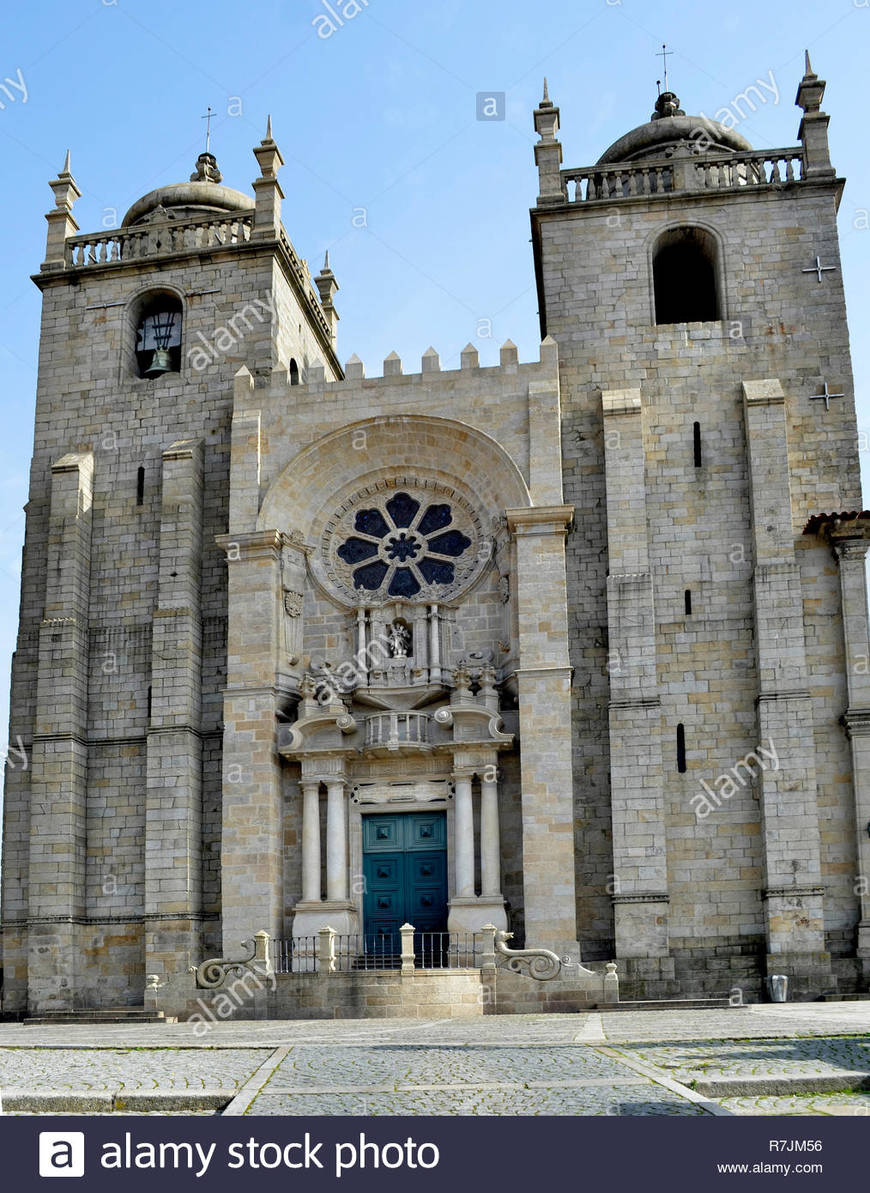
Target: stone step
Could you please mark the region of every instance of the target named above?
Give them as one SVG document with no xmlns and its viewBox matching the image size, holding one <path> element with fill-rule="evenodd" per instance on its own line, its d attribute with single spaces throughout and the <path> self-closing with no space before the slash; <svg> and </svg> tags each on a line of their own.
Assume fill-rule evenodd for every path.
<svg viewBox="0 0 870 1193">
<path fill-rule="evenodd" d="M 594 1009 L 600 1012 L 608 1012 L 662 1010 L 699 1010 L 722 1009 L 741 1005 L 731 1003 L 730 999 L 726 997 L 720 998 L 700 998 L 624 1001 L 614 1004 L 599 1003 L 590 1005 L 590 1009 Z"/>
<path fill-rule="evenodd" d="M 26 1017 L 22 1021 L 24 1025 L 42 1025 L 114 1023 L 150 1024 L 175 1022 L 162 1011 L 154 1011 L 143 1008 L 122 1007 L 114 1008 L 49 1011 Z"/>
</svg>

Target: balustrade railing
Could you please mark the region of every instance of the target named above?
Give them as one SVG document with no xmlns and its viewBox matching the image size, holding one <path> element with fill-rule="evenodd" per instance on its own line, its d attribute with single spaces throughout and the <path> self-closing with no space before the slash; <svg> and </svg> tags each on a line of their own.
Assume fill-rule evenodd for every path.
<svg viewBox="0 0 870 1193">
<path fill-rule="evenodd" d="M 424 744 L 428 742 L 429 715 L 421 712 L 384 712 L 368 715 L 365 724 L 365 741 L 367 748 L 380 746 L 395 750 L 402 745 Z"/>
<path fill-rule="evenodd" d="M 189 221 L 167 221 L 156 224 L 132 227 L 99 234 L 81 235 L 67 239 L 65 250 L 65 261 L 68 268 L 82 268 L 179 252 L 204 249 L 223 245 L 247 242 L 250 238 L 253 220 L 251 215 L 235 215 L 231 217 Z"/>
<path fill-rule="evenodd" d="M 566 169 L 561 171 L 562 184 L 569 202 L 611 201 L 640 196 L 653 196 L 680 191 L 713 190 L 747 187 L 768 187 L 788 185 L 805 179 L 805 166 L 802 148 L 754 151 L 720 156 L 704 155 L 638 163 L 609 164 L 579 169 Z"/>
</svg>

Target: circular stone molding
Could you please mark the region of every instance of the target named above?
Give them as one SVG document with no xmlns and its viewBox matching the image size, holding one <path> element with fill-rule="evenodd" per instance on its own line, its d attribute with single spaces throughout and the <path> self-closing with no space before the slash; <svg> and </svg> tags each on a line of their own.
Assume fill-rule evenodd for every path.
<svg viewBox="0 0 870 1193">
<path fill-rule="evenodd" d="M 375 606 L 402 600 L 417 602 L 442 602 L 454 599 L 477 579 L 491 555 L 491 541 L 484 535 L 481 519 L 466 498 L 442 482 L 403 476 L 371 484 L 351 495 L 326 522 L 317 549 L 316 569 L 326 586 L 333 589 L 345 604 Z"/>
</svg>

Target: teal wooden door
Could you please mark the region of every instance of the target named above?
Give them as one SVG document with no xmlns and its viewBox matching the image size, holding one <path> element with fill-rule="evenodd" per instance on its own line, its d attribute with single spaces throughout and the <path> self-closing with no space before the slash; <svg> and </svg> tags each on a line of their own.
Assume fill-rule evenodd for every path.
<svg viewBox="0 0 870 1193">
<path fill-rule="evenodd" d="M 363 930 L 368 946 L 389 955 L 401 952 L 400 928 L 403 923 L 411 923 L 418 932 L 446 932 L 447 917 L 446 813 L 442 812 L 367 815 L 362 818 L 365 890 L 363 912 Z"/>
</svg>

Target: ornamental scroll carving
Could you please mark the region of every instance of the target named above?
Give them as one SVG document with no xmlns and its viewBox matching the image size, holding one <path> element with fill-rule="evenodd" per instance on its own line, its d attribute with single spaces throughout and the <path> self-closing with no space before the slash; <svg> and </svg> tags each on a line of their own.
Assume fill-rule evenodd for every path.
<svg viewBox="0 0 870 1193">
<path fill-rule="evenodd" d="M 251 950 L 249 956 L 239 959 L 208 958 L 197 966 L 190 966 L 188 972 L 195 975 L 197 989 L 217 989 L 223 986 L 230 975 L 242 977 L 247 973 L 255 974 L 259 978 L 265 973 L 271 973 L 268 948 L 269 944 L 269 935 L 263 931 L 259 931 L 252 940 L 242 941 L 242 948 Z"/>
<path fill-rule="evenodd" d="M 515 950 L 508 948 L 506 942 L 513 938 L 513 933 L 500 930 L 495 933 L 495 952 L 510 959 L 506 967 L 514 973 L 524 973 L 528 976 L 540 981 L 550 980 L 558 976 L 562 967 L 561 959 L 554 952 L 544 949 L 535 949 Z"/>
</svg>

